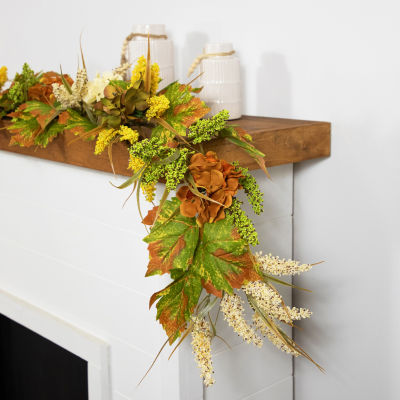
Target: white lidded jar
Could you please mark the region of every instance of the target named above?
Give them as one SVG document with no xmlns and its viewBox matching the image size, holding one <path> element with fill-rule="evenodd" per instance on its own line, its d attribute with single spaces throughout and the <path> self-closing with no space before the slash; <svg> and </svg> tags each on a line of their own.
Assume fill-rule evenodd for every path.
<svg viewBox="0 0 400 400">
<path fill-rule="evenodd" d="M 201 74 L 200 81 L 203 88 L 200 94 L 201 99 L 205 101 L 207 106 L 211 108 L 210 114 L 214 115 L 225 108 L 230 113 L 230 119 L 237 119 L 242 116 L 240 66 L 239 59 L 234 53 L 232 43 L 209 43 L 205 45 L 204 52 L 205 57 L 201 60 L 200 69 Z"/>
<path fill-rule="evenodd" d="M 165 26 L 164 24 L 137 24 L 133 26 L 132 35 L 139 34 L 138 36 L 134 36 L 130 42 L 128 48 L 128 57 L 129 61 L 133 66 L 136 65 L 138 59 L 142 56 L 147 57 L 147 51 L 148 43 L 147 34 L 150 34 L 150 43 L 151 63 L 157 63 L 160 68 L 160 76 L 162 79 L 159 86 L 160 90 L 174 81 L 174 63 L 173 46 L 172 41 L 167 38 Z"/>
</svg>

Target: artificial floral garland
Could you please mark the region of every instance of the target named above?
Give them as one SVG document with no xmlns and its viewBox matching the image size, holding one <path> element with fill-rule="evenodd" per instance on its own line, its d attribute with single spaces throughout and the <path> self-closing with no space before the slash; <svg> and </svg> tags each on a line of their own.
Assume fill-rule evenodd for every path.
<svg viewBox="0 0 400 400">
<path fill-rule="evenodd" d="M 151 230 L 144 240 L 148 244 L 149 258 L 146 276 L 169 273 L 172 281 L 166 288 L 153 294 L 150 300 L 150 306 L 157 301 L 157 318 L 165 330 L 170 345 L 177 341 L 174 351 L 190 333 L 193 351 L 206 386 L 214 383 L 211 355 L 211 340 L 216 336 L 216 318 L 210 316 L 210 311 L 217 306 L 230 326 L 246 342 L 261 348 L 264 336 L 281 350 L 293 356 L 303 356 L 314 362 L 308 354 L 287 335 L 282 325 L 294 326 L 294 321 L 311 317 L 311 312 L 307 309 L 286 306 L 275 285 L 294 286 L 279 278 L 307 271 L 313 266 L 258 253 L 253 254 L 250 247 L 259 244 L 257 234 L 252 222 L 242 209 L 242 202 L 235 198 L 239 190 L 244 190 L 255 215 L 263 212 L 263 196 L 255 179 L 248 170 L 235 163 L 227 163 L 214 152 L 204 152 L 203 143 L 219 137 L 234 143 L 252 156 L 267 174 L 263 159 L 264 155 L 252 145 L 250 135 L 241 129 L 228 123 L 229 114 L 225 110 L 208 119 L 203 118 L 210 110 L 196 95 L 201 89 L 175 82 L 158 92 L 159 66 L 150 62 L 150 51 L 146 57 L 141 57 L 132 71 L 130 82 L 122 78 L 131 65 L 127 64 L 89 80 L 82 54 L 82 68 L 78 69 L 74 82 L 69 75 L 54 72 L 36 73 L 25 63 L 21 73 L 16 74 L 8 89 L 0 91 L 0 118 L 11 120 L 5 129 L 10 135 L 10 145 L 45 147 L 59 135 L 69 131 L 84 140 L 95 140 L 95 155 L 107 150 L 112 164 L 112 145 L 118 141 L 126 144 L 132 176 L 118 188 L 132 187 L 136 194 L 142 222 Z M 148 202 L 154 202 L 155 184 L 160 181 L 166 184 L 160 203 L 142 217 L 139 201 L 139 187 Z M 253 311 L 251 324 L 245 319 L 244 298 Z M 7 68 L 0 67 L 0 90 L 7 81 Z M 170 193 L 175 191 L 177 196 L 168 199 Z"/>
</svg>

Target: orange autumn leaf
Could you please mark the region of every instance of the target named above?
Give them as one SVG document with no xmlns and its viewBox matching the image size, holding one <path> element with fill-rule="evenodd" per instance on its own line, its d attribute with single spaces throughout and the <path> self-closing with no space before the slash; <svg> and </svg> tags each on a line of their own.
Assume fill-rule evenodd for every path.
<svg viewBox="0 0 400 400">
<path fill-rule="evenodd" d="M 182 125 L 183 125 L 187 128 L 199 119 L 206 115 L 211 110 L 207 107 L 206 107 L 203 101 L 196 97 L 192 97 L 188 103 L 179 105 L 174 108 L 174 114 L 177 115 L 181 114 L 184 115 L 181 121 Z"/>
</svg>

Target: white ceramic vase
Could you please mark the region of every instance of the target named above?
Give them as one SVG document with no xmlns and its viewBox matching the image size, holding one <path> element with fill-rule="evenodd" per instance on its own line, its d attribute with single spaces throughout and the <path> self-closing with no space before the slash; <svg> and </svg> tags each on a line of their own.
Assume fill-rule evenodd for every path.
<svg viewBox="0 0 400 400">
<path fill-rule="evenodd" d="M 171 40 L 163 38 L 150 38 L 150 42 L 151 62 L 159 64 L 160 70 L 160 76 L 162 79 L 159 86 L 160 90 L 174 81 L 174 68 L 173 45 Z M 128 56 L 129 62 L 135 65 L 139 57 L 143 56 L 147 57 L 147 37 L 136 36 L 130 42 L 128 48 Z M 161 24 L 135 24 L 132 31 L 134 33 L 156 35 L 166 35 L 165 25 Z"/>
<path fill-rule="evenodd" d="M 240 67 L 239 58 L 234 54 L 230 55 L 222 55 L 205 58 L 201 61 L 200 68 L 201 75 L 200 80 L 203 89 L 200 94 L 201 99 L 205 101 L 211 109 L 210 115 L 214 115 L 224 109 L 228 110 L 230 114 L 230 119 L 237 119 L 242 116 Z M 209 43 L 205 45 L 204 54 L 227 53 L 233 51 L 233 47 L 231 43 Z"/>
</svg>

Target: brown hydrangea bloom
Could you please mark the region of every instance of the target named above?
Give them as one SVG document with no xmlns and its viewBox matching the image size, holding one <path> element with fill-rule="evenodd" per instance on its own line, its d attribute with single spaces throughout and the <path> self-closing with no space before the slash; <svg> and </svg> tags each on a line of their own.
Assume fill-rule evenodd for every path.
<svg viewBox="0 0 400 400">
<path fill-rule="evenodd" d="M 52 83 L 62 84 L 61 75 L 55 72 L 51 71 L 43 74 L 41 78 L 40 77 L 40 82 L 34 85 L 28 89 L 28 99 L 40 101 L 47 104 L 53 104 L 56 100 L 53 92 Z M 63 75 L 69 85 L 73 85 L 73 80 L 66 74 Z"/>
<path fill-rule="evenodd" d="M 200 226 L 207 222 L 211 223 L 225 218 L 225 214 L 224 209 L 229 207 L 232 203 L 232 198 L 241 187 L 238 180 L 243 176 L 241 172 L 236 170 L 234 166 L 225 161 L 218 158 L 215 152 L 209 151 L 204 155 L 200 153 L 193 155 L 190 161 L 189 169 L 194 179 L 198 191 L 215 201 L 215 202 L 202 198 L 191 192 L 189 186 L 184 186 L 179 189 L 177 193 L 177 197 L 181 202 L 180 210 L 182 215 L 189 217 L 193 217 L 197 215 L 197 221 Z"/>
</svg>

